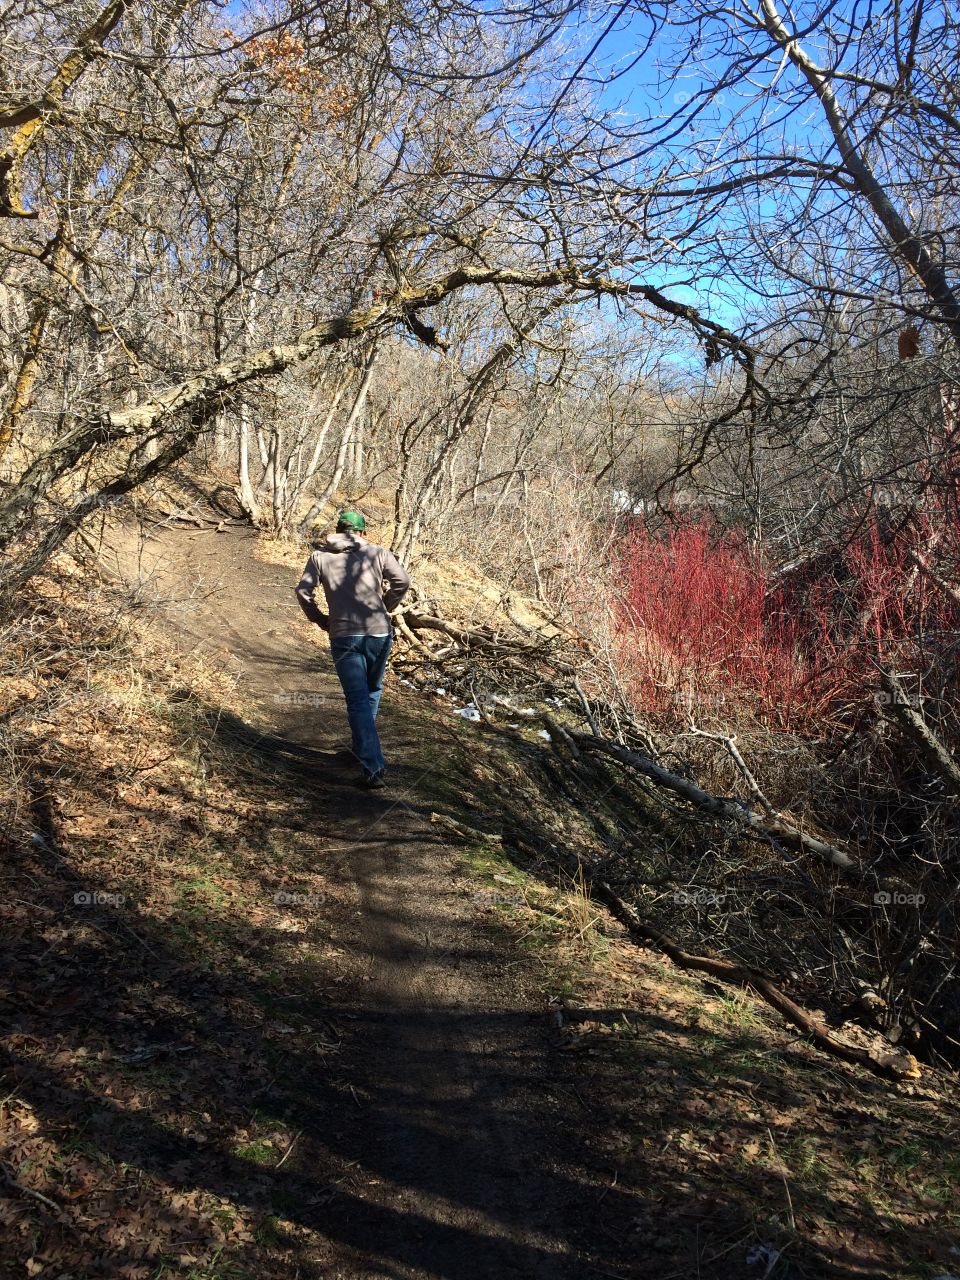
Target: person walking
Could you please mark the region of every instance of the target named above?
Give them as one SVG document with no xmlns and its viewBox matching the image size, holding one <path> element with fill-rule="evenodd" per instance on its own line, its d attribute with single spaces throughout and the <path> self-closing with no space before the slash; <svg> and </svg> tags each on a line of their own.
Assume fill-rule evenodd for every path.
<svg viewBox="0 0 960 1280">
<path fill-rule="evenodd" d="M 364 515 L 354 510 L 342 510 L 338 516 L 336 530 L 310 555 L 295 593 L 306 618 L 328 631 L 333 661 L 343 689 L 352 738 L 352 749 L 361 766 L 360 785 L 377 789 L 384 787 L 385 763 L 376 724 L 387 662 L 393 639 L 389 615 L 412 585 L 408 574 L 390 550 L 367 540 Z M 318 586 L 323 588 L 328 613 L 324 613 L 314 598 Z"/>
</svg>

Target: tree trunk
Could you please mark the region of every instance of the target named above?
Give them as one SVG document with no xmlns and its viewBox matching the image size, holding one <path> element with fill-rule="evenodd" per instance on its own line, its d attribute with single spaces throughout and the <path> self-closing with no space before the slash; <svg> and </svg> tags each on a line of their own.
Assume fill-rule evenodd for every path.
<svg viewBox="0 0 960 1280">
<path fill-rule="evenodd" d="M 258 501 L 251 482 L 249 465 L 250 433 L 249 411 L 247 405 L 241 405 L 239 417 L 238 448 L 238 466 L 239 480 L 237 496 L 242 508 L 254 525 L 260 525 L 262 518 Z"/>
</svg>

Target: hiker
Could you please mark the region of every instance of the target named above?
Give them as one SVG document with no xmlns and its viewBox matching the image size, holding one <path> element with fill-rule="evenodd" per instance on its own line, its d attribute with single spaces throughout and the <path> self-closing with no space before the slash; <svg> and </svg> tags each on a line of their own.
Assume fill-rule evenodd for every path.
<svg viewBox="0 0 960 1280">
<path fill-rule="evenodd" d="M 410 576 L 388 549 L 367 540 L 364 515 L 354 510 L 343 510 L 338 516 L 336 529 L 310 557 L 295 592 L 306 617 L 329 632 L 332 656 L 345 696 L 352 737 L 352 752 L 361 765 L 360 785 L 377 789 L 384 787 L 385 763 L 375 722 L 382 693 L 386 665 L 393 639 L 389 615 L 410 587 Z M 328 614 L 320 609 L 313 596 L 318 585 L 323 588 Z"/>
</svg>

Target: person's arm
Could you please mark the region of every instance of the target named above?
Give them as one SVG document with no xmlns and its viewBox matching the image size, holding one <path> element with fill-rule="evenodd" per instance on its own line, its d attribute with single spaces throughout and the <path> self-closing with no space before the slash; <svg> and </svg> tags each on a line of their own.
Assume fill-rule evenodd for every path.
<svg viewBox="0 0 960 1280">
<path fill-rule="evenodd" d="M 312 622 L 324 629 L 328 629 L 328 618 L 316 603 L 314 593 L 321 584 L 321 576 L 316 556 L 312 554 L 305 567 L 296 591 L 297 600 L 306 617 Z"/>
<path fill-rule="evenodd" d="M 388 612 L 392 612 L 400 602 L 411 586 L 411 580 L 407 572 L 392 553 L 385 548 L 382 563 L 382 575 L 384 587 L 383 594 L 384 606 Z"/>
</svg>

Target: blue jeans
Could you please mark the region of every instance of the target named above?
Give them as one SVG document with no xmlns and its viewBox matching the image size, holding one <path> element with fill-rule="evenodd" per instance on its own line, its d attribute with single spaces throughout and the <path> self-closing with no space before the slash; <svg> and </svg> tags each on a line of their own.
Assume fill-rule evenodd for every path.
<svg viewBox="0 0 960 1280">
<path fill-rule="evenodd" d="M 367 774 L 372 775 L 384 769 L 385 763 L 375 722 L 381 698 L 387 661 L 393 639 L 392 635 L 382 636 L 353 635 L 331 638 L 331 653 L 344 693 L 352 737 L 352 749 Z"/>
</svg>

